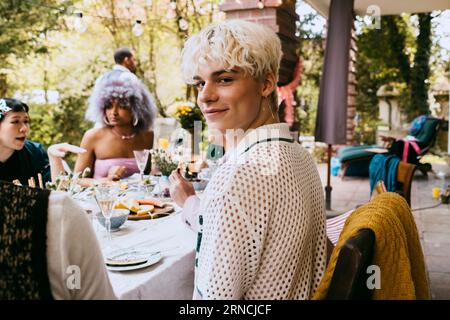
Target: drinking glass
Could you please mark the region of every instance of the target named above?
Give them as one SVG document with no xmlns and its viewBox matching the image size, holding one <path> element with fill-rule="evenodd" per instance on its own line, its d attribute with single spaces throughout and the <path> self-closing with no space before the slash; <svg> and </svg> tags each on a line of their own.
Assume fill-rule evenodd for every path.
<svg viewBox="0 0 450 320">
<path fill-rule="evenodd" d="M 119 188 L 117 184 L 109 184 L 105 183 L 97 186 L 95 189 L 94 197 L 101 211 L 101 212 L 105 219 L 105 228 L 106 226 L 108 240 L 111 240 L 111 217 L 113 208 L 118 196 L 119 192 Z"/>
<path fill-rule="evenodd" d="M 140 171 L 141 182 L 139 186 L 139 190 L 140 192 L 142 187 L 143 181 L 144 171 L 146 167 L 148 161 L 149 153 L 150 155 L 150 151 L 149 149 L 146 149 L 142 150 L 135 150 L 133 151 L 137 165 Z"/>
</svg>

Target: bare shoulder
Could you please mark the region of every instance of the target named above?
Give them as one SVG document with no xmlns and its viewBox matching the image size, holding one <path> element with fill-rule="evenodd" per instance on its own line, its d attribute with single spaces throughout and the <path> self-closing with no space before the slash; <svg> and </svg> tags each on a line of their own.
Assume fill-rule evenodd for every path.
<svg viewBox="0 0 450 320">
<path fill-rule="evenodd" d="M 107 128 L 91 128 L 84 133 L 82 140 L 82 144 L 90 144 L 94 143 L 100 139 L 106 132 Z"/>
<path fill-rule="evenodd" d="M 84 133 L 83 139 L 89 139 L 87 140 L 96 139 L 100 137 L 106 132 L 107 128 L 91 128 Z"/>
</svg>

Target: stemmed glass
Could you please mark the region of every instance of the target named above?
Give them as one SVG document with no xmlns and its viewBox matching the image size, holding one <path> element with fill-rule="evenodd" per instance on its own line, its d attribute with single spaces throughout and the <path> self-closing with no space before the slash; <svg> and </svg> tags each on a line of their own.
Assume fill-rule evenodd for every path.
<svg viewBox="0 0 450 320">
<path fill-rule="evenodd" d="M 145 170 L 147 164 L 150 151 L 149 149 L 145 149 L 143 150 L 135 150 L 133 151 L 136 161 L 138 167 L 140 171 L 141 182 L 139 186 L 139 190 L 140 192 L 143 184 L 144 169 Z"/>
<path fill-rule="evenodd" d="M 95 189 L 94 197 L 101 211 L 101 212 L 105 219 L 105 225 L 107 232 L 108 240 L 111 240 L 111 221 L 112 211 L 114 207 L 115 202 L 117 199 L 119 193 L 119 189 L 117 184 L 111 184 L 103 183 L 99 185 Z"/>
</svg>

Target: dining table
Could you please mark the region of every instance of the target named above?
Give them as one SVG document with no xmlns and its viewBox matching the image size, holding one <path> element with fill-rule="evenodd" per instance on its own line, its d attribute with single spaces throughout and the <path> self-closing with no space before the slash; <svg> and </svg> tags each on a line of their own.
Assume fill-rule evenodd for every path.
<svg viewBox="0 0 450 320">
<path fill-rule="evenodd" d="M 194 272 L 195 250 L 197 235 L 182 220 L 181 208 L 172 203 L 175 212 L 163 217 L 145 220 L 128 220 L 116 231 L 112 231 L 109 238 L 105 229 L 100 223 L 97 217 L 99 209 L 94 201 L 82 201 L 80 204 L 89 214 L 103 254 L 104 258 L 118 253 L 139 252 L 145 252 L 150 255 L 154 253 L 160 254 L 160 259 L 156 263 L 142 267 L 130 268 L 134 270 L 117 271 L 107 267 L 110 281 L 116 295 L 119 299 L 132 300 L 188 300 L 192 299 L 194 288 Z"/>
</svg>

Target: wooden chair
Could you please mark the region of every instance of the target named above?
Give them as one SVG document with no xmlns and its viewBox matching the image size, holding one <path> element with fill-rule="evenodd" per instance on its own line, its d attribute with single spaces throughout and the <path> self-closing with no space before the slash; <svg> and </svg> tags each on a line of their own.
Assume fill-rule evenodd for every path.
<svg viewBox="0 0 450 320">
<path fill-rule="evenodd" d="M 375 236 L 372 230 L 368 229 L 362 229 L 357 235 L 348 240 L 343 246 L 339 254 L 332 280 L 331 281 L 327 295 L 327 299 L 332 300 L 340 300 L 359 299 L 366 300 L 371 298 L 373 292 L 369 290 L 366 284 L 368 276 L 367 269 L 372 263 L 375 241 Z M 416 165 L 401 161 L 400 160 L 397 171 L 397 185 L 398 191 L 406 200 L 410 206 L 411 188 Z M 334 247 L 333 243 L 327 238 L 327 265 Z M 339 223 L 330 224 L 334 229 L 343 227 L 345 223 L 345 219 L 339 219 Z M 327 234 L 331 231 L 327 229 Z"/>
<path fill-rule="evenodd" d="M 396 185 L 395 192 L 399 194 L 404 197 L 410 207 L 411 204 L 411 191 L 412 183 L 415 171 L 418 167 L 416 165 L 401 161 L 400 161 L 397 168 Z M 381 180 L 377 182 L 377 183 L 372 192 L 372 197 L 377 194 L 381 192 L 386 192 L 386 188 L 383 181 Z"/>
<path fill-rule="evenodd" d="M 374 291 L 368 288 L 367 284 L 367 280 L 370 274 L 367 274 L 367 269 L 372 263 L 375 241 L 375 235 L 371 229 L 361 229 L 358 234 L 345 242 L 340 251 L 333 275 L 328 290 L 326 300 L 370 300 Z"/>
<path fill-rule="evenodd" d="M 398 166 L 397 173 L 397 187 L 401 194 L 406 200 L 409 206 L 411 204 L 411 190 L 414 173 L 416 169 L 416 165 L 412 164 L 402 161 L 400 161 Z"/>
</svg>

